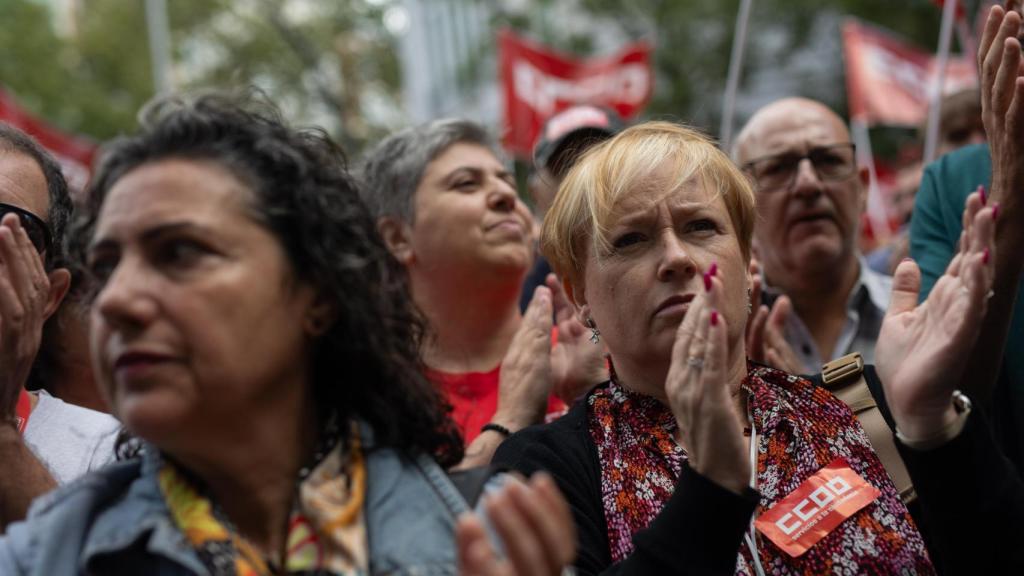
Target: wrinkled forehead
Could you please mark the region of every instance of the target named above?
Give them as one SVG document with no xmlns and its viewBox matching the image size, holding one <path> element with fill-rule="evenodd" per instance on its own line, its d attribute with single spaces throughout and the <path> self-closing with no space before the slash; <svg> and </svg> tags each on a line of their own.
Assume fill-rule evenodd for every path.
<svg viewBox="0 0 1024 576">
<path fill-rule="evenodd" d="M 19 207 L 32 213 L 44 220 L 48 220 L 49 200 L 49 192 L 45 174 L 35 159 L 28 155 L 16 150 L 6 150 L 0 147 L 0 202 Z"/>
<path fill-rule="evenodd" d="M 708 206 L 721 202 L 720 196 L 714 186 L 709 186 L 705 178 L 691 167 L 684 167 L 665 162 L 646 177 L 637 180 L 612 204 L 606 223 L 611 224 L 622 218 L 656 211 L 662 205 L 670 208 Z"/>
</svg>

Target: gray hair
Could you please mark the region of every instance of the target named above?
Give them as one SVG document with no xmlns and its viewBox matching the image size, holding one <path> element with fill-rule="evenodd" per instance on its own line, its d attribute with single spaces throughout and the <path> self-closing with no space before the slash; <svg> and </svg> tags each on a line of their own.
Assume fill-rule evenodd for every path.
<svg viewBox="0 0 1024 576">
<path fill-rule="evenodd" d="M 500 157 L 488 132 L 480 125 L 464 119 L 447 118 L 436 120 L 395 133 L 381 142 L 367 154 L 360 172 L 362 182 L 361 193 L 364 201 L 375 218 L 392 217 L 411 223 L 414 217 L 414 195 L 428 165 L 451 146 L 458 143 L 469 143 L 484 146 Z"/>
</svg>

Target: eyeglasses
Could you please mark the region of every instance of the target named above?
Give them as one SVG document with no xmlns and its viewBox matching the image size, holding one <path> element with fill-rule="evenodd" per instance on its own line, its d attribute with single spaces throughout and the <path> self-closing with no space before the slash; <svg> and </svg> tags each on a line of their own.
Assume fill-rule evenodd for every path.
<svg viewBox="0 0 1024 576">
<path fill-rule="evenodd" d="M 41 254 L 51 252 L 51 237 L 49 229 L 45 222 L 38 216 L 26 210 L 19 207 L 4 203 L 0 203 L 0 220 L 8 213 L 15 213 L 19 218 L 21 224 L 34 248 Z"/>
<path fill-rule="evenodd" d="M 795 181 L 800 164 L 805 158 L 810 161 L 819 179 L 823 181 L 842 181 L 856 174 L 855 147 L 854 143 L 844 143 L 812 148 L 806 154 L 786 153 L 758 158 L 744 164 L 743 169 L 752 175 L 756 182 L 759 190 L 765 192 L 791 188 Z"/>
</svg>

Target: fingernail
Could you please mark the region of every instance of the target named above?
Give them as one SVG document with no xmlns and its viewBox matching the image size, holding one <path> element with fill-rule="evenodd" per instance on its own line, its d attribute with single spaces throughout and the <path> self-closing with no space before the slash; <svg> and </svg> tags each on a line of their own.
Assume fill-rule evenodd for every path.
<svg viewBox="0 0 1024 576">
<path fill-rule="evenodd" d="M 717 326 L 718 324 L 718 313 L 716 310 L 712 310 L 710 317 L 710 322 L 711 326 Z"/>
<path fill-rule="evenodd" d="M 990 248 L 986 248 L 983 254 L 982 263 L 984 264 L 988 264 L 990 259 Z"/>
<path fill-rule="evenodd" d="M 717 275 L 717 262 L 713 262 L 710 267 L 708 271 L 708 276 L 713 277 Z"/>
<path fill-rule="evenodd" d="M 999 208 L 999 204 L 998 202 L 993 204 L 992 209 L 993 216 L 993 220 L 997 220 L 998 216 Z"/>
<path fill-rule="evenodd" d="M 704 286 L 707 292 L 710 292 L 712 287 L 711 277 L 709 274 L 710 271 L 703 274 L 703 280 Z"/>
<path fill-rule="evenodd" d="M 983 205 L 984 207 L 987 203 L 987 198 L 986 191 L 984 185 L 979 185 L 978 190 Z"/>
<path fill-rule="evenodd" d="M 909 257 L 904 257 L 901 261 L 901 263 L 913 261 L 913 259 Z"/>
</svg>

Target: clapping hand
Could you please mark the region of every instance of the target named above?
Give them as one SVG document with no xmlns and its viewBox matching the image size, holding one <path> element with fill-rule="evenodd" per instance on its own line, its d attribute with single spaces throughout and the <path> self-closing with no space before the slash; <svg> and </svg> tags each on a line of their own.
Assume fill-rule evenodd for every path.
<svg viewBox="0 0 1024 576">
<path fill-rule="evenodd" d="M 549 475 L 537 472 L 526 484 L 514 479 L 507 483 L 498 493 L 486 496 L 485 510 L 504 546 L 507 557 L 502 559 L 494 552 L 480 519 L 473 514 L 467 514 L 460 518 L 456 532 L 460 572 L 461 576 L 556 576 L 575 559 L 576 538 L 574 522 L 568 505 Z"/>
<path fill-rule="evenodd" d="M 496 414 L 492 420 L 514 431 L 542 421 L 552 387 L 551 339 L 553 306 L 551 289 L 545 286 L 538 286 L 507 352 L 502 362 L 499 379 L 499 394 Z"/>
<path fill-rule="evenodd" d="M 750 469 L 742 433 L 742 424 L 729 391 L 727 328 L 724 317 L 715 310 L 722 299 L 722 283 L 716 276 L 713 265 L 704 278 L 706 290 L 693 299 L 678 329 L 672 353 L 672 361 L 666 381 L 666 395 L 679 426 L 681 444 L 693 469 L 717 484 L 738 494 L 744 491 L 749 481 Z"/>
<path fill-rule="evenodd" d="M 539 422 L 543 419 L 549 395 L 553 392 L 569 404 L 593 386 L 607 378 L 607 370 L 602 347 L 589 341 L 589 331 L 574 315 L 572 306 L 554 274 L 550 274 L 546 280 L 546 285 L 538 287 L 502 364 L 500 378 L 498 407 L 494 420 L 514 430 Z M 553 346 L 551 337 L 552 327 L 558 323 L 558 344 Z"/>
<path fill-rule="evenodd" d="M 746 325 L 746 348 L 748 356 L 752 359 L 788 373 L 797 374 L 803 372 L 802 364 L 785 338 L 784 331 L 788 317 L 792 312 L 792 304 L 789 298 L 783 295 L 776 299 L 771 308 L 762 304 L 763 278 L 757 261 L 752 259 L 749 268 L 749 272 L 753 280 L 753 285 L 750 296 L 751 306 L 751 314 Z"/>
<path fill-rule="evenodd" d="M 959 249 L 925 302 L 917 304 L 922 276 L 916 264 L 908 258 L 898 266 L 894 277 L 891 303 L 882 325 L 876 348 L 876 363 L 879 376 L 883 383 L 887 400 L 899 430 L 906 438 L 923 439 L 932 437 L 957 417 L 951 401 L 953 390 L 958 387 L 985 313 L 994 275 L 994 235 L 997 211 L 993 206 L 983 207 L 980 193 L 976 192 L 968 197 Z"/>
<path fill-rule="evenodd" d="M 1024 187 L 1024 163 L 1020 160 L 1024 152 L 1024 75 L 1021 70 L 1022 54 L 1018 35 L 1021 30 L 1021 15 L 1016 11 L 1020 6 L 1019 0 L 1007 1 L 1007 7 L 993 6 L 984 28 L 978 52 L 978 62 L 980 73 L 982 116 L 990 149 L 993 168 L 992 194 L 994 199 L 1004 205 L 1004 209 L 1013 211 L 1020 202 L 1018 198 Z"/>
</svg>

